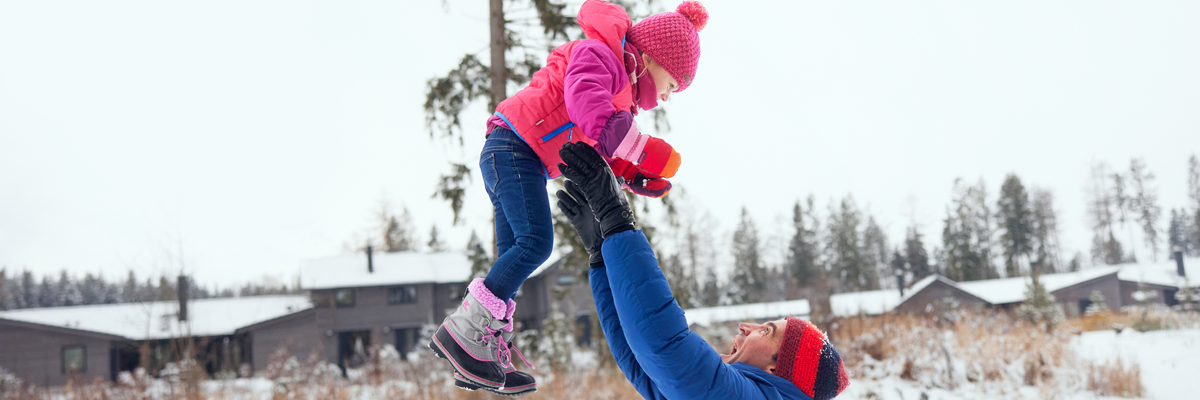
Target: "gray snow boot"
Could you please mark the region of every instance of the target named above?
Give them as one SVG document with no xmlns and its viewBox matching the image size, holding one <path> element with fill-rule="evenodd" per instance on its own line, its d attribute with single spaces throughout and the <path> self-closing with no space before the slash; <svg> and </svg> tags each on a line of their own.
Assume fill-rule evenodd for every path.
<svg viewBox="0 0 1200 400">
<path fill-rule="evenodd" d="M 515 337 L 513 315 L 516 303 L 509 299 L 507 312 L 504 321 L 509 323 L 499 331 L 501 340 L 499 344 L 498 353 L 496 358 L 505 373 L 505 386 L 499 389 L 485 388 L 489 391 L 497 394 L 512 397 L 528 394 L 537 391 L 536 381 L 531 375 L 517 370 L 512 358 L 512 353 L 515 352 L 528 367 L 536 369 L 515 346 L 514 341 Z M 456 372 L 454 375 L 457 387 L 472 391 L 481 388 Z"/>
<path fill-rule="evenodd" d="M 503 319 L 507 313 L 508 304 L 494 296 L 483 284 L 483 279 L 475 279 L 468 287 L 468 293 L 454 313 L 448 316 L 433 336 L 429 345 L 439 357 L 448 359 L 456 371 L 456 377 L 461 376 L 474 385 L 488 389 L 499 389 L 505 386 L 505 372 L 498 362 L 501 341 L 500 330 L 510 322 Z"/>
</svg>

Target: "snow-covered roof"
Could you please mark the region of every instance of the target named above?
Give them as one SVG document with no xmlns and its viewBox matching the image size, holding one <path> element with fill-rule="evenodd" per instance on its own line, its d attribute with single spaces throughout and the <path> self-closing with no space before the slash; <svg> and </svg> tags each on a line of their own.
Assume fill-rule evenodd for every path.
<svg viewBox="0 0 1200 400">
<path fill-rule="evenodd" d="M 1200 258 L 1185 258 L 1184 263 L 1187 279 L 1178 275 L 1176 262 L 1172 259 L 1163 261 L 1124 265 L 1120 265 L 1119 279 L 1124 281 L 1137 282 L 1144 282 L 1152 284 L 1181 287 L 1188 285 L 1193 287 L 1200 286 Z"/>
<path fill-rule="evenodd" d="M 960 288 L 994 305 L 1016 303 L 1024 300 L 1026 288 L 1031 281 L 1031 277 L 1016 277 L 1008 278 L 962 282 L 956 283 Z M 1119 267 L 1098 267 L 1070 273 L 1048 274 L 1041 275 L 1040 280 L 1046 287 L 1047 291 L 1051 292 L 1114 273 L 1118 271 Z"/>
<path fill-rule="evenodd" d="M 913 295 L 919 292 L 940 277 L 935 274 L 924 278 L 912 284 L 909 288 L 905 289 L 905 294 L 902 298 L 898 289 L 889 289 L 835 294 L 830 297 L 831 308 L 835 316 L 844 317 L 862 314 L 869 315 L 877 315 L 891 311 Z"/>
<path fill-rule="evenodd" d="M 807 316 L 810 312 L 809 300 L 793 300 L 787 301 L 736 305 L 730 306 L 698 308 L 684 310 L 686 319 L 689 326 L 695 324 L 706 325 L 717 322 L 740 321 L 781 318 L 787 316 Z"/>
<path fill-rule="evenodd" d="M 165 339 L 189 336 L 211 336 L 232 334 L 239 328 L 307 309 L 311 307 L 308 297 L 301 295 L 284 295 L 280 296 L 261 296 L 194 300 L 188 303 L 188 321 L 181 325 L 177 319 L 178 302 L 169 301 L 24 309 L 0 312 L 0 318 L 83 330 L 120 336 L 132 340 Z"/>
<path fill-rule="evenodd" d="M 365 253 L 351 254 L 304 261 L 301 266 L 301 287 L 305 290 L 396 285 L 426 283 L 458 283 L 468 281 L 472 264 L 465 254 L 458 252 L 423 253 L 406 252 L 378 252 L 373 254 L 372 259 L 374 272 L 369 272 Z M 530 276 L 535 276 L 551 266 L 559 258 L 556 252 Z"/>
<path fill-rule="evenodd" d="M 788 316 L 808 316 L 811 311 L 809 301 L 804 299 L 785 301 L 690 309 L 684 311 L 689 325 L 696 324 L 704 325 L 716 322 L 738 321 L 772 319 Z M 833 294 L 830 299 L 834 314 L 842 317 L 862 314 L 875 315 L 888 312 L 935 281 L 940 279 L 951 285 L 955 283 L 939 275 L 932 275 L 916 282 L 906 289 L 903 298 L 899 294 L 899 290 L 893 289 Z"/>
</svg>

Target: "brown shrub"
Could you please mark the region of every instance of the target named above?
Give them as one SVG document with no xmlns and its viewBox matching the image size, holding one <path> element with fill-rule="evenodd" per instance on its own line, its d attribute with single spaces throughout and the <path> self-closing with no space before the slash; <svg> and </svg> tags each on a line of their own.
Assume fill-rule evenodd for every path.
<svg viewBox="0 0 1200 400">
<path fill-rule="evenodd" d="M 1135 398 L 1144 396 L 1145 389 L 1140 378 L 1140 367 L 1135 363 L 1126 364 L 1118 357 L 1115 361 L 1099 365 L 1091 364 L 1088 372 L 1087 389 L 1103 396 L 1114 396 L 1126 398 Z"/>
</svg>

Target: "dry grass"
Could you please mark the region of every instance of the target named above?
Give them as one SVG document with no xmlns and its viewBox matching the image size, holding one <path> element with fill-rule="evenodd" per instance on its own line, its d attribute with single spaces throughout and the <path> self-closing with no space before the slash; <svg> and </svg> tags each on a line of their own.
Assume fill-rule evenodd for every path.
<svg viewBox="0 0 1200 400">
<path fill-rule="evenodd" d="M 1114 396 L 1126 398 L 1143 397 L 1145 390 L 1141 378 L 1139 366 L 1135 363 L 1126 364 L 1119 358 L 1112 362 L 1099 365 L 1089 365 L 1087 384 L 1087 389 L 1103 396 Z"/>
<path fill-rule="evenodd" d="M 1064 330 L 1048 332 L 1002 313 L 979 315 L 967 313 L 953 313 L 928 318 L 894 315 L 840 319 L 831 324 L 828 334 L 856 379 L 882 379 L 892 376 L 921 383 L 928 387 L 939 387 L 951 390 L 967 384 L 979 385 L 1001 393 L 1009 393 L 1022 384 L 1054 391 L 1058 388 L 1078 386 L 1082 379 L 1078 374 L 1075 359 L 1068 345 L 1072 335 Z"/>
</svg>

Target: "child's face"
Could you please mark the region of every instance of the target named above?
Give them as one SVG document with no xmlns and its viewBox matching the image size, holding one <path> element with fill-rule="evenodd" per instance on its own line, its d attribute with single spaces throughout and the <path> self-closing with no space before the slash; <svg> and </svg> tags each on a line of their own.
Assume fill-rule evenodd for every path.
<svg viewBox="0 0 1200 400">
<path fill-rule="evenodd" d="M 778 353 L 780 345 L 783 339 L 787 324 L 786 319 L 774 320 L 761 325 L 749 323 L 739 324 L 739 333 L 734 339 L 734 347 L 730 354 L 721 356 L 722 360 L 727 363 L 742 362 L 772 373 L 776 365 L 775 355 Z"/>
<path fill-rule="evenodd" d="M 658 101 L 663 102 L 667 101 L 671 93 L 678 89 L 679 85 L 677 80 L 659 64 L 643 52 L 642 57 L 645 64 L 647 72 L 652 78 L 656 87 Z"/>
</svg>

